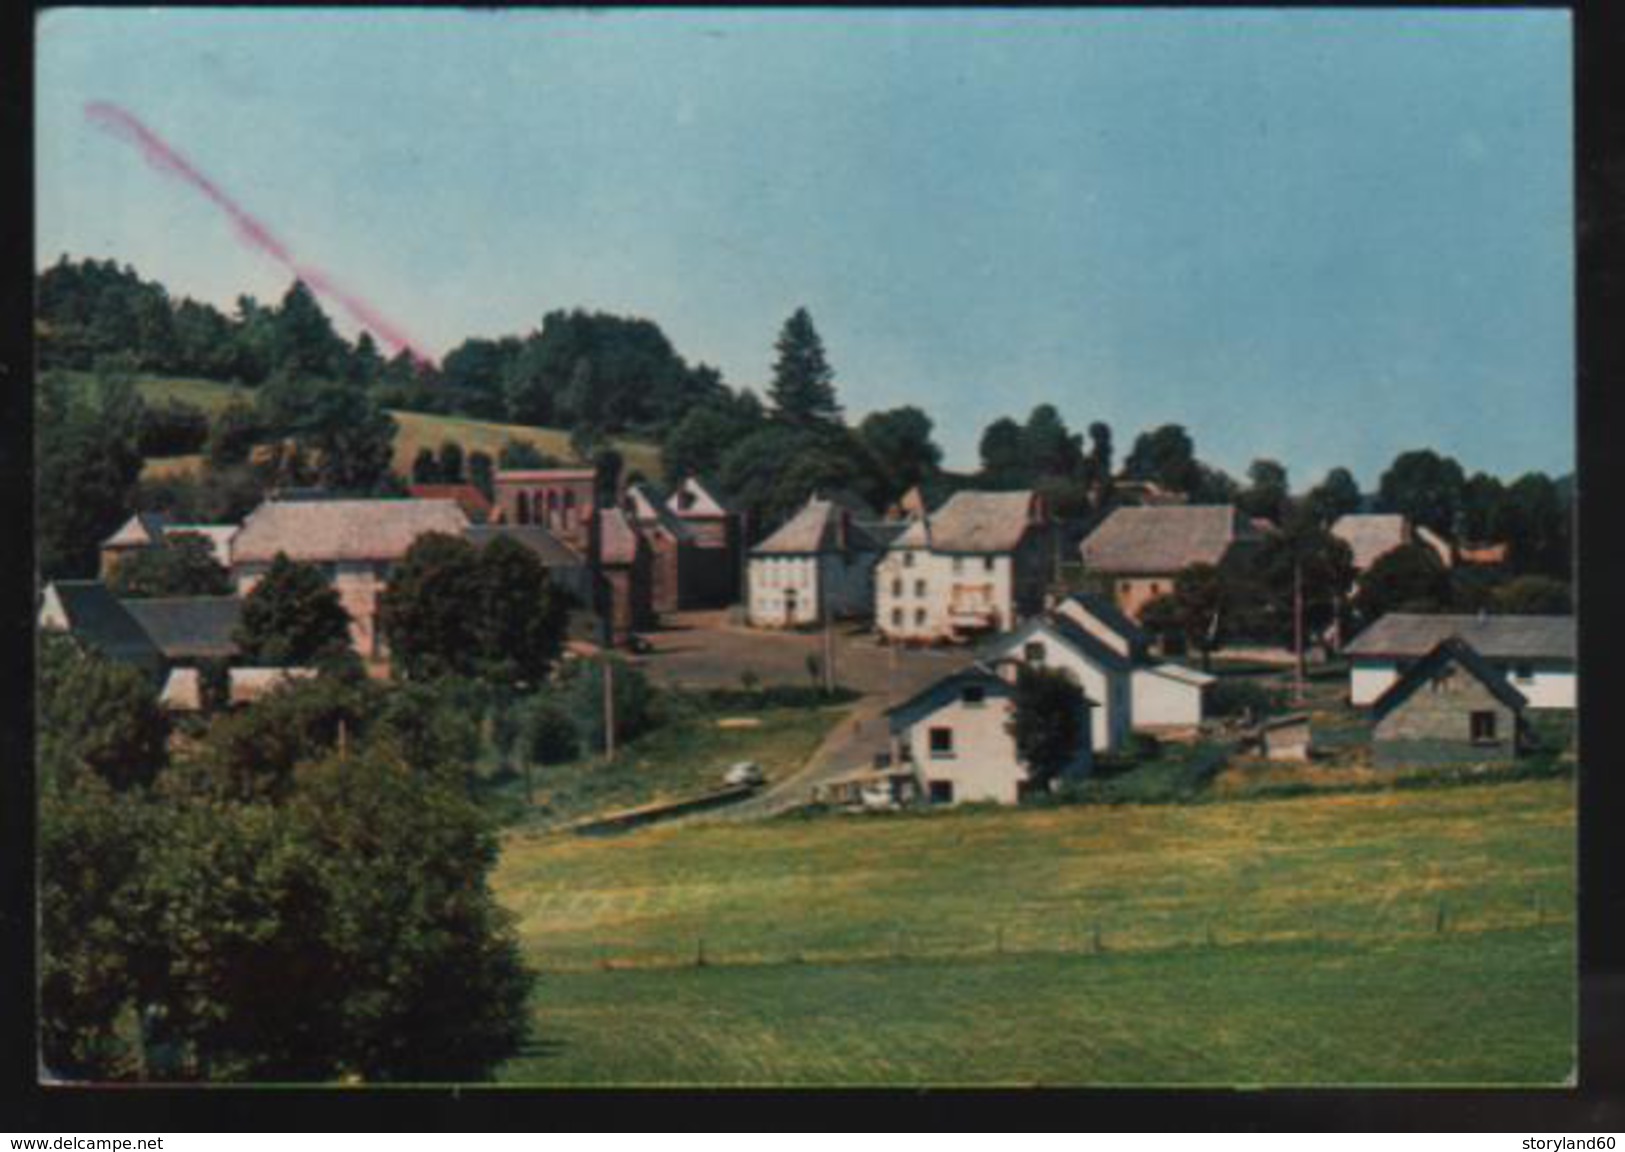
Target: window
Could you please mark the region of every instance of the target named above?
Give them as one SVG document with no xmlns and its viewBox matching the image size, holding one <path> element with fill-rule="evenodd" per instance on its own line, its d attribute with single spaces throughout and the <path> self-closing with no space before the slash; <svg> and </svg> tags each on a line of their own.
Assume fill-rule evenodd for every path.
<svg viewBox="0 0 1625 1152">
<path fill-rule="evenodd" d="M 983 685 L 967 685 L 962 689 L 961 700 L 966 707 L 981 707 L 985 704 L 986 690 Z"/>
<path fill-rule="evenodd" d="M 1496 714 L 1491 711 L 1475 711 L 1470 714 L 1470 725 L 1471 739 L 1473 743 L 1493 743 L 1497 741 L 1496 726 Z"/>
<path fill-rule="evenodd" d="M 1027 663 L 1041 666 L 1046 661 L 1046 647 L 1043 642 L 1035 641 L 1027 643 L 1024 647 L 1024 657 Z"/>
<path fill-rule="evenodd" d="M 927 615 L 925 608 L 917 608 L 915 612 L 915 624 L 921 626 L 925 626 Z"/>
<path fill-rule="evenodd" d="M 913 567 L 915 562 L 915 556 L 913 552 L 904 552 L 902 560 L 904 567 L 909 568 Z"/>
<path fill-rule="evenodd" d="M 915 581 L 915 595 L 921 598 L 925 598 L 927 585 L 925 580 L 921 579 Z"/>
<path fill-rule="evenodd" d="M 932 804 L 952 804 L 954 796 L 953 782 L 933 780 L 929 784 L 929 799 Z"/>
<path fill-rule="evenodd" d="M 1532 664 L 1523 663 L 1513 666 L 1513 675 L 1516 680 L 1522 683 L 1528 683 L 1533 681 L 1535 677 Z"/>
<path fill-rule="evenodd" d="M 517 506 L 517 519 L 520 524 L 529 524 L 532 519 L 532 502 L 529 493 L 522 492 L 518 495 Z"/>
<path fill-rule="evenodd" d="M 985 557 L 984 558 L 984 570 L 988 572 L 994 571 L 995 567 L 995 558 L 990 555 Z"/>
<path fill-rule="evenodd" d="M 892 580 L 891 589 L 891 595 L 896 598 L 901 598 L 904 593 L 904 581 L 900 578 L 896 578 Z"/>
<path fill-rule="evenodd" d="M 953 571 L 955 575 L 962 574 L 964 569 L 964 562 L 963 557 L 955 556 L 952 561 Z"/>
<path fill-rule="evenodd" d="M 899 628 L 903 626 L 904 620 L 904 611 L 900 608 L 893 608 L 891 615 L 892 625 Z"/>
<path fill-rule="evenodd" d="M 1151 596 L 1155 597 L 1161 594 L 1161 585 L 1154 581 L 1149 584 L 1149 591 Z"/>
</svg>

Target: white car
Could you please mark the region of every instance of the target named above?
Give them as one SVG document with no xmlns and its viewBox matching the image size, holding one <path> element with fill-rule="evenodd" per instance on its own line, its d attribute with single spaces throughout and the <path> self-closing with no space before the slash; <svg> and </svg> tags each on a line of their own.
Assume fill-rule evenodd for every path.
<svg viewBox="0 0 1625 1152">
<path fill-rule="evenodd" d="M 744 785 L 758 785 L 764 782 L 765 776 L 760 766 L 754 762 L 745 761 L 736 763 L 728 768 L 724 776 L 724 783 L 731 786 Z"/>
</svg>

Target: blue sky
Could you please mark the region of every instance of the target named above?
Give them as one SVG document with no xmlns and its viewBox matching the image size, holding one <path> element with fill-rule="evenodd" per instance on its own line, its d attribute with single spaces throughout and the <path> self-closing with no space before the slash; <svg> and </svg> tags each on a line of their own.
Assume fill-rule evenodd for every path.
<svg viewBox="0 0 1625 1152">
<path fill-rule="evenodd" d="M 239 242 L 218 209 L 85 120 L 86 101 L 112 100 L 144 120 L 290 244 L 439 355 L 466 336 L 529 331 L 550 308 L 582 306 L 652 317 L 690 360 L 717 364 L 732 385 L 762 386 L 779 324 L 799 304 L 812 310 L 851 414 L 912 402 L 932 414 L 952 465 L 971 465 L 983 426 L 1050 400 L 1076 429 L 1105 418 L 1125 451 L 1136 432 L 1170 420 L 1187 425 L 1203 457 L 1239 474 L 1256 455 L 1285 461 L 1296 487 L 1343 463 L 1369 488 L 1397 451 L 1429 444 L 1495 474 L 1570 470 L 1573 461 L 1572 130 L 1569 21 L 1562 11 L 758 11 L 588 12 L 56 10 L 38 24 L 38 255 L 115 257 L 182 294 L 229 306 L 239 292 L 276 299 L 289 274 Z"/>
</svg>

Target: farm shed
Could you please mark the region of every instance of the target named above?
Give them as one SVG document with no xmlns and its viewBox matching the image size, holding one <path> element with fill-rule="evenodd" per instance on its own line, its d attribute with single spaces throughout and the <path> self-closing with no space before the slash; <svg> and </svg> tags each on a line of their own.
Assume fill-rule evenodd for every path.
<svg viewBox="0 0 1625 1152">
<path fill-rule="evenodd" d="M 1378 767 L 1421 764 L 1510 763 L 1518 754 L 1523 734 L 1523 712 L 1528 700 L 1467 642 L 1453 636 L 1442 641 L 1386 691 L 1374 704 L 1373 754 Z"/>
</svg>

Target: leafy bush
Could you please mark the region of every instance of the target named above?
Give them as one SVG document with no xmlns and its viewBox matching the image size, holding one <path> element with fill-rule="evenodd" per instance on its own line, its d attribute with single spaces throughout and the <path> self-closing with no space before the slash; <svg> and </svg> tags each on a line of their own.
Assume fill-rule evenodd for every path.
<svg viewBox="0 0 1625 1152">
<path fill-rule="evenodd" d="M 581 735 L 569 712 L 554 699 L 539 696 L 528 710 L 524 723 L 524 747 L 526 756 L 535 763 L 549 765 L 567 762 L 580 755 Z"/>
<path fill-rule="evenodd" d="M 210 427 L 207 414 L 195 405 L 171 398 L 161 403 L 145 405 L 139 422 L 138 445 L 143 456 L 163 457 L 201 453 L 209 437 Z"/>
<path fill-rule="evenodd" d="M 1253 680 L 1237 678 L 1222 678 L 1208 690 L 1208 714 L 1217 717 L 1238 717 L 1244 714 L 1260 717 L 1279 711 L 1285 705 L 1282 689 L 1265 685 Z"/>
</svg>

